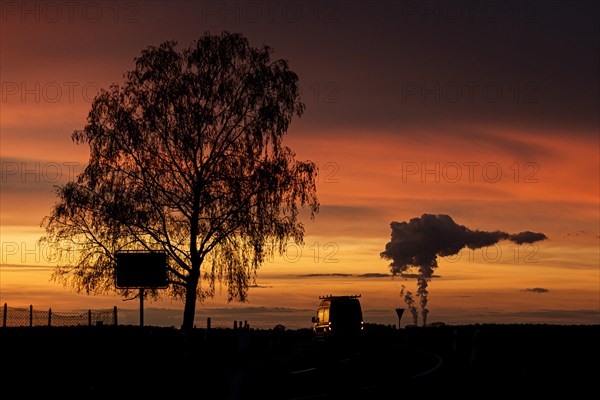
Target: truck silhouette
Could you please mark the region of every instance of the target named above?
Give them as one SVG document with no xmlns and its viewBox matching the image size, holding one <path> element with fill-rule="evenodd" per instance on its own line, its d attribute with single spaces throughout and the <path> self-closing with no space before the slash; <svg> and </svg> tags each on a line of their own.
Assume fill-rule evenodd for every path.
<svg viewBox="0 0 600 400">
<path fill-rule="evenodd" d="M 316 316 L 312 316 L 313 330 L 313 336 L 314 340 L 319 342 L 334 339 L 358 339 L 361 335 L 364 327 L 361 304 L 359 299 L 361 295 L 351 295 L 337 296 L 329 295 L 327 296 L 320 296 L 321 301 L 318 308 Z"/>
</svg>

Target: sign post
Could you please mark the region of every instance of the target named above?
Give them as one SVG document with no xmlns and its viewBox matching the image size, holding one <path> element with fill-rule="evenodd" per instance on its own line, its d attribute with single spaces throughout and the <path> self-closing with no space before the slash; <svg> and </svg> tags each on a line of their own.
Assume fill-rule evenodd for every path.
<svg viewBox="0 0 600 400">
<path fill-rule="evenodd" d="M 401 329 L 401 325 L 400 325 L 403 313 L 404 313 L 405 309 L 403 308 L 396 308 L 395 310 L 397 314 L 398 318 L 398 329 Z"/>
<path fill-rule="evenodd" d="M 143 311 L 144 303 L 145 289 L 158 289 L 168 287 L 167 272 L 167 264 L 166 253 L 163 251 L 120 251 L 115 254 L 116 263 L 115 268 L 115 286 L 120 289 L 139 289 L 140 305 L 140 326 L 144 326 L 144 315 Z"/>
</svg>

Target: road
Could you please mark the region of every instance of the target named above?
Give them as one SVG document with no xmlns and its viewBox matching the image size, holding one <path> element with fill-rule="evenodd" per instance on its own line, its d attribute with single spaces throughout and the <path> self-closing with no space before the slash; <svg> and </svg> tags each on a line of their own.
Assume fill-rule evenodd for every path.
<svg viewBox="0 0 600 400">
<path fill-rule="evenodd" d="M 403 398 L 405 393 L 441 371 L 443 359 L 437 354 L 387 341 L 364 341 L 353 343 L 303 343 L 298 345 L 289 352 L 267 359 L 249 362 L 232 377 L 231 399 L 281 399 L 289 400 L 312 399 L 340 399 Z"/>
<path fill-rule="evenodd" d="M 453 397 L 478 399 L 523 397 L 540 398 L 567 392 L 567 398 L 576 398 L 597 390 L 600 326 L 488 325 L 430 327 L 398 330 L 369 325 L 362 341 L 336 344 L 313 343 L 310 330 L 285 331 L 267 330 L 234 331 L 230 330 L 195 331 L 189 334 L 174 329 L 150 327 L 142 329 L 138 327 L 0 328 L 0 393 L 15 393 L 28 398 L 94 399 L 119 398 L 173 398 L 227 400 L 390 399 Z"/>
<path fill-rule="evenodd" d="M 379 399 L 391 399 L 452 397 L 481 399 L 490 398 L 511 398 L 516 396 L 537 398 L 567 394 L 569 398 L 597 390 L 599 371 L 596 363 L 599 357 L 598 326 L 465 326 L 454 327 L 373 332 L 361 342 L 339 345 L 314 344 L 301 341 L 275 352 L 272 357 L 249 357 L 245 363 L 242 356 L 239 368 L 232 374 L 228 400 L 253 399 L 302 400 L 315 399 Z"/>
</svg>

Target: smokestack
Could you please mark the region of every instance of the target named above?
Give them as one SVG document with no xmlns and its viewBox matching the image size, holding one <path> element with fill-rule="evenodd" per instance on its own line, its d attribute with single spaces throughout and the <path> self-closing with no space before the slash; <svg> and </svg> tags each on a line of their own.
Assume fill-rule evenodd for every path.
<svg viewBox="0 0 600 400">
<path fill-rule="evenodd" d="M 402 316 L 405 310 L 404 308 L 396 308 L 395 310 L 397 314 L 398 318 L 398 329 L 401 329 L 401 322 Z"/>
</svg>

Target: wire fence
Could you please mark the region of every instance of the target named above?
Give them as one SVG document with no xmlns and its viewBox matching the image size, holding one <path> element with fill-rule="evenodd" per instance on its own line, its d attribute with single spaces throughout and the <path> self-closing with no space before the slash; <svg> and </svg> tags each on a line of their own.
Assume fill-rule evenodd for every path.
<svg viewBox="0 0 600 400">
<path fill-rule="evenodd" d="M 3 307 L 2 318 L 2 327 L 43 326 L 54 326 L 58 327 L 71 326 L 117 325 L 117 308 L 100 310 L 89 310 L 81 312 L 54 312 L 50 309 L 46 310 L 38 310 L 30 306 L 27 308 L 9 307 L 6 302 Z"/>
</svg>

